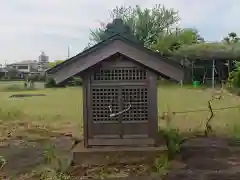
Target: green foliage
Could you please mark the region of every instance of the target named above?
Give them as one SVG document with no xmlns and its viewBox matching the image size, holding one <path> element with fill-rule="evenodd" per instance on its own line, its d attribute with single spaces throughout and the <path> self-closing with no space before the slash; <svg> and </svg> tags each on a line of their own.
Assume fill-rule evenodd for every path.
<svg viewBox="0 0 240 180">
<path fill-rule="evenodd" d="M 238 43 L 240 39 L 236 33 L 234 32 L 230 32 L 227 37 L 224 38 L 223 41 L 224 42 L 228 44 Z"/>
<path fill-rule="evenodd" d="M 8 79 L 16 79 L 16 77 L 17 77 L 19 73 L 17 69 L 13 68 L 9 68 L 7 73 Z"/>
<path fill-rule="evenodd" d="M 160 132 L 163 134 L 163 135 L 165 139 L 167 146 L 168 151 L 168 155 L 169 159 L 173 159 L 179 152 L 180 154 L 180 146 L 183 140 L 182 136 L 180 135 L 178 130 L 176 129 L 171 128 L 167 128 Z"/>
<path fill-rule="evenodd" d="M 37 172 L 35 172 L 35 177 L 39 178 L 41 180 L 70 180 L 70 176 L 69 176 L 63 172 L 66 170 L 64 169 L 65 167 L 63 163 L 59 157 L 58 158 L 57 152 L 55 146 L 51 145 L 47 146 L 44 152 L 44 156 L 46 161 L 46 165 L 44 168 Z"/>
<path fill-rule="evenodd" d="M 48 67 L 50 68 L 54 67 L 59 64 L 65 61 L 63 60 L 55 60 L 57 61 L 49 62 Z"/>
<path fill-rule="evenodd" d="M 236 68 L 229 74 L 228 82 L 232 89 L 233 88 L 240 88 L 240 62 L 236 62 L 235 65 Z"/>
<path fill-rule="evenodd" d="M 156 172 L 159 173 L 160 177 L 164 177 L 167 173 L 169 168 L 169 160 L 167 156 L 162 156 L 164 157 L 159 157 L 155 160 L 154 165 Z"/>
<path fill-rule="evenodd" d="M 53 78 L 49 77 L 48 77 L 46 82 L 45 85 L 46 88 L 52 88 L 61 87 L 65 87 L 66 85 L 69 86 L 80 86 L 82 85 L 82 81 L 81 79 L 77 77 L 73 77 L 68 80 L 68 81 L 63 84 L 56 84 L 55 80 Z"/>
<path fill-rule="evenodd" d="M 120 18 L 123 20 L 124 24 L 127 24 L 135 38 L 145 46 L 149 48 L 153 44 L 157 41 L 158 37 L 162 32 L 166 32 L 170 30 L 180 19 L 178 16 L 178 12 L 173 9 L 168 9 L 164 6 L 159 4 L 150 9 L 148 8 L 143 9 L 138 6 L 133 7 L 119 6 L 115 7 L 110 13 L 111 19 Z M 94 44 L 99 42 L 103 40 L 108 36 L 105 32 L 107 24 L 101 23 L 101 27 L 95 30 L 91 31 L 90 38 L 91 43 Z"/>
<path fill-rule="evenodd" d="M 203 59 L 207 60 L 212 59 L 218 60 L 219 59 L 233 59 L 239 57 L 240 57 L 240 44 L 238 43 L 234 44 L 214 43 L 197 43 L 199 44 L 185 45 L 178 49 L 175 53 L 175 55 L 179 56 L 192 58 L 195 59 Z"/>
<path fill-rule="evenodd" d="M 77 77 L 73 77 L 68 83 L 69 86 L 81 86 L 82 84 L 82 80 L 81 79 Z"/>
<path fill-rule="evenodd" d="M 152 44 L 151 48 L 152 50 L 161 52 L 166 53 L 171 53 L 177 50 L 184 45 L 189 45 L 198 43 L 203 41 L 203 38 L 200 37 L 197 30 L 195 29 L 185 28 L 187 29 L 180 29 L 176 28 L 178 29 L 172 31 L 159 34 L 159 35 L 157 38 L 157 39 L 156 43 Z"/>
<path fill-rule="evenodd" d="M 53 78 L 49 77 L 48 77 L 45 83 L 45 88 L 50 88 L 63 87 L 60 85 L 56 84 L 55 80 Z"/>
</svg>

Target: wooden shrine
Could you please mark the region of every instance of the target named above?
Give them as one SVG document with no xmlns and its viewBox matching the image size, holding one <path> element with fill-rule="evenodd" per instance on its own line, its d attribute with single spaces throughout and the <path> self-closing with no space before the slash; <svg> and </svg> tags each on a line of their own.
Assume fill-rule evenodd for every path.
<svg viewBox="0 0 240 180">
<path fill-rule="evenodd" d="M 184 77 L 184 70 L 180 65 L 153 52 L 140 45 L 126 35 L 129 28 L 124 28 L 125 26 L 121 20 L 117 19 L 108 26 L 108 30 L 116 26 L 117 30 L 100 43 L 67 60 L 51 69 L 47 72 L 49 76 L 53 77 L 57 83 L 61 83 L 74 76 L 80 76 L 83 81 L 83 107 L 84 117 L 83 121 L 84 139 L 84 146 L 88 148 L 97 146 L 155 146 L 158 129 L 157 87 L 157 76 L 164 76 L 180 82 Z M 118 32 L 120 28 L 123 32 Z"/>
</svg>

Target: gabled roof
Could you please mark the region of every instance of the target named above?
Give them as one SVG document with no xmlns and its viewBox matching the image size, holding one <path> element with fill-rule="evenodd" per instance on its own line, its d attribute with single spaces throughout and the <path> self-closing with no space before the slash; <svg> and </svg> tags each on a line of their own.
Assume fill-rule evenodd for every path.
<svg viewBox="0 0 240 180">
<path fill-rule="evenodd" d="M 25 61 L 21 61 L 10 64 L 11 65 L 20 65 L 31 64 L 35 64 L 38 62 L 35 60 L 23 60 Z"/>
<path fill-rule="evenodd" d="M 67 79 L 72 76 L 81 72 L 96 64 L 117 53 L 120 53 L 157 72 L 178 81 L 183 80 L 184 76 L 184 68 L 180 64 L 158 54 L 122 36 L 118 34 L 116 34 L 106 40 L 101 42 L 90 48 L 48 70 L 47 73 L 52 75 L 51 76 L 55 79 L 57 83 L 59 83 Z"/>
</svg>

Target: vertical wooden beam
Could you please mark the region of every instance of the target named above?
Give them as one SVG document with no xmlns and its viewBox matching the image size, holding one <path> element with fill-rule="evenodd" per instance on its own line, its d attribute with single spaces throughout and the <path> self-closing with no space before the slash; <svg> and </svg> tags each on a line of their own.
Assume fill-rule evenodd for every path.
<svg viewBox="0 0 240 180">
<path fill-rule="evenodd" d="M 91 83 L 90 79 L 91 77 L 89 72 L 87 73 L 85 73 L 83 80 L 83 114 L 83 129 L 84 141 L 84 145 L 87 149 L 88 145 L 88 139 L 92 137 L 92 122 L 91 105 Z"/>
<path fill-rule="evenodd" d="M 229 75 L 232 71 L 233 67 L 232 68 L 233 60 L 228 60 L 228 77 Z"/>
<path fill-rule="evenodd" d="M 83 106 L 82 104 L 83 110 L 83 131 L 84 143 L 84 147 L 87 147 L 88 145 L 88 121 L 87 123 L 88 115 L 88 110 L 87 106 L 88 102 L 87 103 L 88 92 L 87 79 L 86 75 L 84 76 L 83 77 L 83 86 L 82 84 L 83 91 L 82 96 L 82 100 Z"/>
<path fill-rule="evenodd" d="M 157 141 L 158 125 L 158 114 L 157 93 L 157 78 L 156 74 L 150 71 L 147 71 L 149 84 L 148 89 L 148 96 L 149 112 L 149 133 L 150 137 L 152 137 L 155 141 L 155 142 Z"/>
<path fill-rule="evenodd" d="M 191 65 L 193 66 L 191 67 L 192 71 L 192 83 L 194 80 L 194 62 L 193 59 Z"/>
</svg>

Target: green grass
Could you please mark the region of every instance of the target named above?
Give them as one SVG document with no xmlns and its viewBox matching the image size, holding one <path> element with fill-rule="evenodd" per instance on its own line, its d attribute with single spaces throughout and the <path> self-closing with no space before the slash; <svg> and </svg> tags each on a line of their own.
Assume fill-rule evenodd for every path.
<svg viewBox="0 0 240 180">
<path fill-rule="evenodd" d="M 201 90 L 189 88 L 171 87 L 159 87 L 158 95 L 159 113 L 167 112 L 169 108 L 171 112 L 184 112 L 194 110 L 203 109 L 208 110 L 208 102 L 211 98 L 214 92 L 212 89 L 207 89 Z M 207 119 L 209 115 L 208 111 L 202 112 L 176 113 L 172 118 L 172 125 L 184 131 L 189 129 L 202 128 Z M 240 125 L 239 116 L 240 118 L 240 111 L 238 107 L 234 109 L 230 109 L 217 111 L 214 111 L 214 117 L 212 121 L 213 126 L 218 130 L 224 130 L 227 128 L 232 128 L 237 125 Z M 222 99 L 218 100 L 214 100 L 212 103 L 212 108 L 215 109 L 232 106 L 240 106 L 240 98 L 232 95 L 228 92 L 224 92 Z"/>
<path fill-rule="evenodd" d="M 52 89 L 42 89 L 31 91 L 25 91 L 20 93 L 39 93 L 47 95 L 43 97 L 32 97 L 12 99 L 9 96 L 18 92 L 0 92 L 0 107 L 2 110 L 2 118 L 0 112 L 0 119 L 4 120 L 7 115 L 13 113 L 16 119 L 22 119 L 37 123 L 58 125 L 56 124 L 68 124 L 69 126 L 82 123 L 82 87 L 72 87 L 74 88 Z M 159 117 L 165 112 L 169 111 L 173 112 L 177 112 L 200 109 L 208 109 L 207 104 L 208 100 L 211 99 L 212 94 L 212 90 L 208 89 L 200 90 L 201 89 L 182 88 L 178 86 L 164 86 L 160 85 L 158 89 L 158 105 Z M 185 113 L 176 113 L 172 118 L 172 125 L 184 131 L 186 131 L 190 129 L 201 128 L 209 113 L 207 112 Z M 238 108 L 226 110 L 218 111 L 215 112 L 215 116 L 213 120 L 214 127 L 219 130 L 228 127 L 232 127 L 240 124 L 239 118 L 240 116 L 240 112 Z M 226 92 L 221 100 L 217 100 L 213 102 L 213 108 L 217 108 L 231 106 L 240 105 L 240 102 L 238 98 L 227 93 Z M 164 123 L 164 120 L 159 119 L 161 127 Z M 0 85 L 0 89 L 5 85 Z M 81 131 L 80 126 L 79 126 L 79 132 Z"/>
<path fill-rule="evenodd" d="M 13 90 L 17 91 L 16 90 L 21 88 L 22 90 L 24 87 L 24 81 L 0 81 L 0 91 L 8 91 Z M 35 88 L 39 89 L 43 89 L 44 87 L 44 83 L 42 82 L 35 82 Z"/>
</svg>

